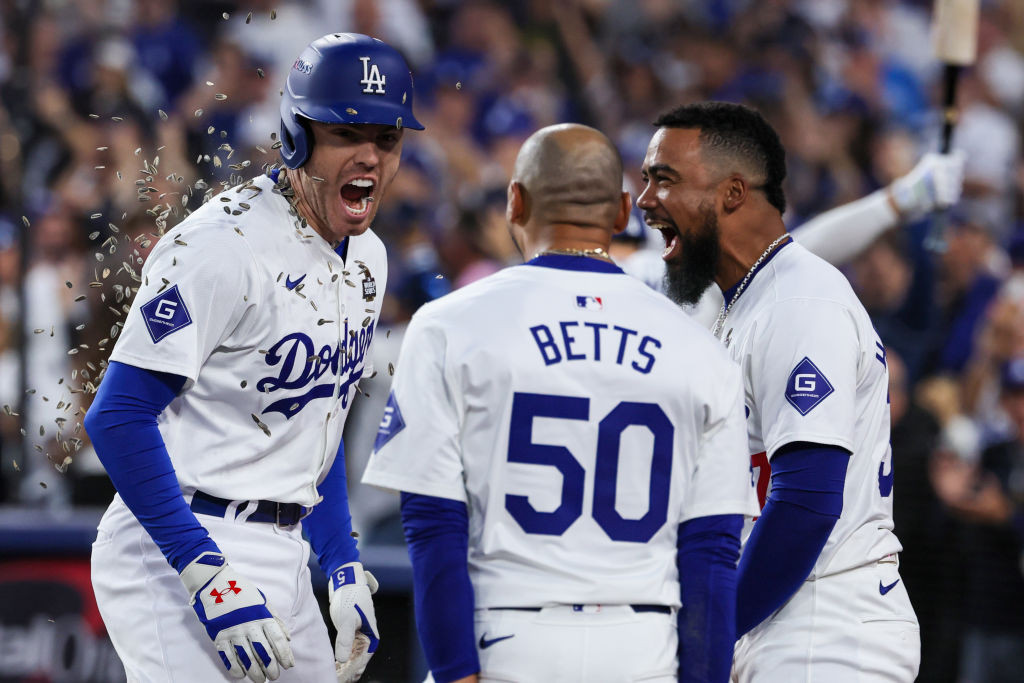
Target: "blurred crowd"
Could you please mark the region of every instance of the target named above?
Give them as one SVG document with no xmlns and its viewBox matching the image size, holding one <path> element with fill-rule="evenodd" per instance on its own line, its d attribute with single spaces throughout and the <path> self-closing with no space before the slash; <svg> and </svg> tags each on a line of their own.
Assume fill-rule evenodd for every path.
<svg viewBox="0 0 1024 683">
<path fill-rule="evenodd" d="M 623 152 L 628 190 L 641 190 L 639 170 L 658 112 L 698 98 L 738 101 L 756 106 L 779 131 L 787 151 L 788 227 L 885 186 L 938 146 L 940 69 L 930 46 L 931 0 L 525 0 L 515 3 L 463 0 L 0 0 L 0 502 L 54 507 L 106 504 L 113 492 L 80 426 L 150 247 L 165 231 L 219 190 L 276 162 L 279 91 L 289 67 L 303 45 L 327 31 L 355 31 L 383 38 L 406 54 L 416 77 L 416 114 L 427 130 L 406 136 L 403 166 L 373 226 L 388 246 L 391 265 L 382 325 L 396 332 L 375 341 L 376 368 L 396 358 L 403 324 L 421 304 L 521 259 L 504 228 L 505 187 L 519 144 L 538 127 L 561 121 L 585 122 L 607 132 Z M 901 570 L 923 625 L 922 681 L 1017 680 L 1024 667 L 1024 361 L 1024 4 L 1016 0 L 983 1 L 977 63 L 962 75 L 954 147 L 966 151 L 964 198 L 948 215 L 899 226 L 844 266 L 886 346 L 890 373 L 897 533 L 905 545 Z M 346 441 L 354 476 L 365 462 L 387 391 L 388 376 L 381 372 L 357 407 Z M 353 513 L 369 541 L 400 538 L 392 499 L 354 490 Z M 632 248 L 661 250 L 638 224 L 628 235 Z M 927 235 L 944 230 L 945 251 L 926 248 Z"/>
</svg>

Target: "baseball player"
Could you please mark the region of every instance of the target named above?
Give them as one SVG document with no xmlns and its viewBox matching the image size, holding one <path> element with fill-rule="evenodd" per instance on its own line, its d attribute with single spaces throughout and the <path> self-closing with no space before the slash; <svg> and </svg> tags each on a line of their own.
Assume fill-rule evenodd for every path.
<svg viewBox="0 0 1024 683">
<path fill-rule="evenodd" d="M 434 681 L 580 681 L 727 681 L 734 637 L 733 582 L 742 517 L 757 512 L 746 458 L 739 371 L 713 338 L 663 297 L 616 267 L 606 254 L 613 233 L 625 228 L 630 208 L 629 194 L 621 191 L 621 159 L 606 137 L 592 128 L 566 124 L 541 129 L 523 144 L 508 191 L 507 219 L 518 246 L 533 258 L 423 306 L 412 319 L 403 342 L 391 395 L 363 481 L 402 492 L 402 516 L 413 566 L 417 625 Z"/>
<path fill-rule="evenodd" d="M 785 173 L 784 152 L 774 130 L 755 111 L 735 104 L 701 103 L 678 108 L 661 116 L 642 168 L 647 185 L 637 201 L 648 222 L 664 234 L 670 293 L 680 302 L 693 302 L 713 280 L 725 293 L 713 330 L 742 368 L 751 464 L 764 510 L 745 539 L 737 588 L 737 631 L 743 636 L 737 646 L 734 673 L 738 681 L 913 681 L 918 668 L 920 643 L 916 617 L 898 573 L 899 542 L 893 532 L 892 497 L 893 490 L 885 350 L 843 274 L 790 239 L 780 218 L 786 205 L 781 186 Z"/>
<path fill-rule="evenodd" d="M 408 67 L 396 50 L 377 40 L 357 34 L 330 34 L 311 43 L 294 63 L 286 82 L 281 105 L 281 155 L 285 166 L 212 198 L 159 241 L 142 270 L 142 281 L 85 426 L 118 492 L 100 524 L 92 555 L 92 578 L 99 609 L 130 681 L 212 681 L 229 679 L 314 681 L 358 679 L 378 643 L 372 595 L 377 583 L 361 566 L 348 510 L 341 432 L 374 335 L 387 274 L 384 246 L 368 227 L 398 168 L 404 130 L 422 128 L 412 113 L 413 87 Z M 330 581 L 330 615 L 339 633 L 333 650 L 310 585 L 307 563 L 311 546 Z"/>
</svg>

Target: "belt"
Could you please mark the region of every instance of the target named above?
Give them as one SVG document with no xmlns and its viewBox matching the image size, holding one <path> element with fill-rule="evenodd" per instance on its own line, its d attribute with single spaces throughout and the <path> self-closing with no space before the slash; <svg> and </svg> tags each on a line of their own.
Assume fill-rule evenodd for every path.
<svg viewBox="0 0 1024 683">
<path fill-rule="evenodd" d="M 654 613 L 671 614 L 672 610 L 670 607 L 664 605 L 646 604 L 633 604 L 629 605 L 635 613 Z M 540 607 L 491 607 L 490 610 L 507 610 L 520 611 L 539 612 L 544 608 Z M 579 604 L 572 604 L 573 611 L 584 611 L 585 605 Z"/>
<path fill-rule="evenodd" d="M 266 500 L 252 501 L 234 501 L 213 496 L 200 491 L 196 491 L 190 504 L 191 510 L 196 513 L 222 517 L 225 517 L 230 506 L 236 506 L 234 517 L 237 518 L 246 513 L 245 521 L 277 524 L 282 527 L 295 525 L 313 510 L 295 503 L 280 503 Z M 254 503 L 256 508 L 250 512 Z"/>
</svg>

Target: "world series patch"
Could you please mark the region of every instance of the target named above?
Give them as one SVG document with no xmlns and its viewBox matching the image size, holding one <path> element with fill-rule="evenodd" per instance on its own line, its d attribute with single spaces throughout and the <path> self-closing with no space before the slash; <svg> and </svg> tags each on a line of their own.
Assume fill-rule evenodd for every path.
<svg viewBox="0 0 1024 683">
<path fill-rule="evenodd" d="M 157 343 L 167 336 L 191 324 L 192 319 L 176 285 L 158 295 L 142 306 L 140 310 L 144 318 L 145 324 L 153 342 Z"/>
<path fill-rule="evenodd" d="M 364 278 L 362 282 L 363 297 L 365 301 L 369 302 L 373 301 L 377 293 L 375 281 L 368 269 L 364 269 Z"/>
<path fill-rule="evenodd" d="M 785 395 L 789 403 L 802 415 L 806 415 L 830 395 L 834 392 L 834 388 L 820 370 L 810 361 L 808 357 L 804 357 L 796 366 L 789 376 Z"/>
</svg>

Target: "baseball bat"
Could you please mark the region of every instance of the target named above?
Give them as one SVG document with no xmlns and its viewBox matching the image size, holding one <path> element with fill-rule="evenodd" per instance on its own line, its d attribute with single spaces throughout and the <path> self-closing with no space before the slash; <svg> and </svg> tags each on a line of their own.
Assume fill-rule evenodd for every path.
<svg viewBox="0 0 1024 683">
<path fill-rule="evenodd" d="M 935 52 L 940 61 L 944 64 L 942 109 L 943 119 L 940 152 L 944 154 L 950 151 L 951 137 L 958 118 L 958 111 L 956 107 L 956 95 L 960 72 L 965 66 L 975 63 L 977 48 L 978 22 L 980 0 L 936 0 L 934 8 L 933 29 Z M 926 244 L 932 251 L 944 251 L 946 246 L 944 236 L 948 222 L 948 216 L 944 211 L 934 218 Z"/>
</svg>

